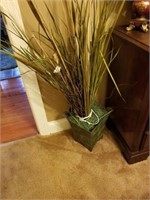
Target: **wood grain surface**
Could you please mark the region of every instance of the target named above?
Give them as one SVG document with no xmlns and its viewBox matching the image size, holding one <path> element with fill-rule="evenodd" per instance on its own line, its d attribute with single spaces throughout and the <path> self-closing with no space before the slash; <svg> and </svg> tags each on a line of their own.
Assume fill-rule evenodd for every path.
<svg viewBox="0 0 150 200">
<path fill-rule="evenodd" d="M 38 133 L 33 116 L 31 110 L 24 88 L 21 78 L 11 78 L 13 79 L 9 79 L 1 81 L 0 80 L 1 100 L 1 123 L 0 121 L 1 129 L 1 141 L 2 143 L 11 141 L 30 136 L 38 134 Z"/>
</svg>

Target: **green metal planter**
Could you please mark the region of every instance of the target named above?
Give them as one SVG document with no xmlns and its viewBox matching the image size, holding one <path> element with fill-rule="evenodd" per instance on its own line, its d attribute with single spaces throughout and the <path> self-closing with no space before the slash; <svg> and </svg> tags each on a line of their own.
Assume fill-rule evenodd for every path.
<svg viewBox="0 0 150 200">
<path fill-rule="evenodd" d="M 103 134 L 106 122 L 109 116 L 112 111 L 111 109 L 107 109 L 101 108 L 97 105 L 95 104 L 92 109 L 94 114 L 98 119 L 98 123 L 97 123 L 93 125 L 93 123 L 89 122 L 91 119 L 89 118 L 87 122 L 87 120 L 80 121 L 79 117 L 77 116 L 73 116 L 68 114 L 70 113 L 67 113 L 67 118 L 72 128 L 72 135 L 75 140 L 84 146 L 89 150 L 92 151 L 93 148 L 97 141 L 99 141 L 103 136 Z M 91 118 L 94 118 L 92 115 Z"/>
</svg>

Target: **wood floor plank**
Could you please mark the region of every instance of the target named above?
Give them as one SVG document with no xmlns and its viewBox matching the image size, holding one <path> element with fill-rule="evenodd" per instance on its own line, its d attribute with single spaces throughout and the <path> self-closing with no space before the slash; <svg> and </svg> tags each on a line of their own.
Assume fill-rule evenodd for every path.
<svg viewBox="0 0 150 200">
<path fill-rule="evenodd" d="M 23 138 L 31 136 L 38 134 L 38 132 L 35 123 L 27 97 L 24 88 L 22 81 L 20 77 L 19 77 L 17 78 L 16 78 L 5 80 L 0 81 L 1 99 L 1 123 L 0 121 L 1 127 L 1 143 L 3 143 Z"/>
</svg>

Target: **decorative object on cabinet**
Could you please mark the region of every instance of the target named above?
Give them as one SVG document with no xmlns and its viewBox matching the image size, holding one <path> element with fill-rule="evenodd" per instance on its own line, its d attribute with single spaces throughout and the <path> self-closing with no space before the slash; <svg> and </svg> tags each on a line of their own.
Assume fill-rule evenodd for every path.
<svg viewBox="0 0 150 200">
<path fill-rule="evenodd" d="M 116 92 L 112 93 L 114 87 L 110 79 L 108 82 L 108 90 L 107 94 L 108 98 L 106 102 L 106 106 L 113 106 L 114 110 L 109 119 L 108 125 L 114 132 L 114 134 L 121 147 L 123 153 L 128 163 L 134 163 L 143 160 L 147 158 L 149 154 L 149 33 L 140 32 L 135 30 L 131 32 L 126 32 L 125 26 L 120 26 L 115 29 L 113 33 L 114 43 L 116 48 L 119 48 L 121 44 L 121 48 L 119 53 L 113 62 L 111 67 L 111 71 L 115 79 L 126 102 L 122 101 Z"/>
<path fill-rule="evenodd" d="M 63 9 L 65 12 L 67 22 L 53 14 L 50 8 L 45 4 L 48 13 L 51 26 L 49 26 L 37 5 L 31 1 L 27 1 L 43 32 L 33 33 L 31 38 L 28 38 L 26 34 L 19 29 L 14 20 L 11 19 L 15 29 L 15 34 L 23 40 L 28 45 L 28 49 L 17 48 L 12 45 L 14 48 L 15 54 L 11 54 L 5 50 L 5 53 L 13 57 L 27 65 L 32 70 L 33 70 L 51 85 L 62 92 L 65 96 L 70 108 L 69 113 L 67 116 L 73 128 L 75 123 L 79 130 L 78 134 L 81 134 L 81 129 L 85 130 L 80 137 L 76 137 L 73 133 L 74 138 L 90 150 L 92 150 L 94 145 L 102 136 L 103 131 L 107 118 L 111 111 L 95 105 L 95 99 L 100 85 L 106 72 L 109 74 L 119 94 L 121 94 L 117 85 L 113 77 L 110 72 L 109 67 L 112 61 L 116 55 L 113 54 L 113 48 L 110 50 L 110 45 L 112 33 L 113 30 L 124 5 L 125 0 L 118 2 L 118 0 L 110 1 L 96 1 L 98 0 L 80 1 L 73 0 L 71 1 L 62 1 Z M 59 26 L 60 21 L 61 21 L 66 34 L 65 36 L 63 30 Z M 45 45 L 48 49 L 48 51 L 44 49 Z"/>
<path fill-rule="evenodd" d="M 145 32 L 147 32 L 149 28 L 149 15 L 150 5 L 150 1 L 148 0 L 134 0 L 132 4 L 132 8 L 134 17 L 130 22 L 129 26 L 127 27 L 126 28 L 127 31 L 133 30 L 134 28 L 138 28 Z"/>
</svg>

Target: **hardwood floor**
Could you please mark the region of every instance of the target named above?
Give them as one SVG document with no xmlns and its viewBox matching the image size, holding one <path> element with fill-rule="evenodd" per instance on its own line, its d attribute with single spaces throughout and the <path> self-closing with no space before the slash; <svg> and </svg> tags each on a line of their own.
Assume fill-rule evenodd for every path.
<svg viewBox="0 0 150 200">
<path fill-rule="evenodd" d="M 1 129 L 1 142 L 3 143 L 31 136 L 38 134 L 38 133 L 32 113 L 30 108 L 26 94 L 24 88 L 21 78 L 20 77 L 18 78 L 14 78 L 0 81 L 1 99 L 1 123 L 0 121 Z"/>
</svg>

